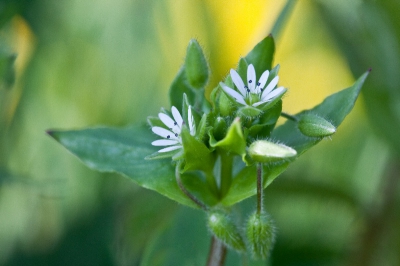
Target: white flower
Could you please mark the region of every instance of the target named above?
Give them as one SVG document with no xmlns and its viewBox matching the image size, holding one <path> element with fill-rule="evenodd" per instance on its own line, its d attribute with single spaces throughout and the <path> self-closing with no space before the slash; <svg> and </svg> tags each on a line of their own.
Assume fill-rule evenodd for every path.
<svg viewBox="0 0 400 266">
<path fill-rule="evenodd" d="M 258 82 L 256 84 L 256 75 L 254 67 L 251 63 L 247 70 L 247 85 L 245 85 L 242 79 L 236 71 L 232 69 L 230 71 L 230 75 L 239 92 L 236 91 L 225 84 L 221 82 L 220 84 L 222 88 L 225 92 L 231 96 L 239 103 L 246 106 L 251 106 L 256 107 L 260 105 L 271 101 L 283 95 L 287 90 L 283 87 L 279 87 L 274 89 L 278 83 L 279 77 L 277 76 L 273 78 L 269 84 L 265 87 L 267 81 L 269 76 L 269 71 L 267 70 L 262 74 Z"/>
<path fill-rule="evenodd" d="M 167 152 L 183 148 L 182 147 L 182 140 L 180 135 L 184 121 L 181 115 L 175 106 L 172 106 L 171 110 L 173 118 L 163 113 L 159 113 L 158 116 L 160 119 L 169 130 L 161 127 L 156 126 L 152 127 L 152 132 L 164 138 L 159 140 L 153 141 L 151 144 L 154 146 L 169 146 L 158 151 L 159 153 Z M 189 106 L 188 111 L 188 120 L 190 133 L 193 137 L 195 135 L 196 129 L 191 109 L 191 106 Z"/>
</svg>

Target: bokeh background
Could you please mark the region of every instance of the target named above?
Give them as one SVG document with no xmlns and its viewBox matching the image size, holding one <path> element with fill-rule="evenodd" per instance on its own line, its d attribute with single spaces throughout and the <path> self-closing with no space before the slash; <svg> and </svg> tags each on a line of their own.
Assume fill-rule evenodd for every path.
<svg viewBox="0 0 400 266">
<path fill-rule="evenodd" d="M 141 188 L 118 174 L 102 174 L 92 171 L 45 134 L 48 128 L 69 129 L 104 125 L 121 127 L 134 123 L 143 123 L 147 116 L 156 114 L 161 106 L 168 107 L 168 88 L 184 59 L 187 44 L 191 38 L 197 38 L 204 48 L 212 71 L 208 93 L 258 41 L 270 33 L 279 14 L 285 6 L 288 15 L 275 35 L 277 48 L 274 62 L 281 65 L 280 84 L 290 89 L 283 101 L 284 112 L 293 113 L 312 107 L 329 95 L 351 85 L 357 77 L 370 68 L 372 72 L 353 111 L 332 138 L 324 141 L 300 158 L 265 191 L 266 208 L 275 220 L 278 231 L 276 245 L 268 262 L 249 262 L 233 252 L 228 255 L 227 265 L 400 265 L 400 137 L 400 2 L 396 0 L 377 1 L 367 0 L 308 1 L 282 0 L 226 1 L 180 1 L 100 0 L 94 1 L 0 0 L 0 265 L 204 265 L 208 251 L 209 239 L 203 213 L 179 205 L 153 192 Z M 254 198 L 241 203 L 243 208 L 253 208 Z M 13 69 L 8 67 L 14 59 Z"/>
</svg>

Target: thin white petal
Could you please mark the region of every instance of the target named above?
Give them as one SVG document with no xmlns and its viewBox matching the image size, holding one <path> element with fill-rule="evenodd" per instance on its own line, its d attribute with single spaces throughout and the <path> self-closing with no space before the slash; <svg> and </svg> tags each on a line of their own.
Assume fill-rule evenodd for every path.
<svg viewBox="0 0 400 266">
<path fill-rule="evenodd" d="M 277 84 L 279 79 L 279 76 L 276 76 L 268 85 L 263 91 L 261 98 L 262 99 L 273 90 Z"/>
<path fill-rule="evenodd" d="M 171 110 L 175 121 L 176 121 L 179 128 L 181 128 L 183 123 L 183 120 L 181 115 L 177 108 L 174 106 L 172 106 Z"/>
<path fill-rule="evenodd" d="M 281 95 L 286 92 L 286 89 L 284 87 L 280 87 L 274 90 L 270 93 L 263 99 L 261 100 L 264 101 L 268 101 Z"/>
<path fill-rule="evenodd" d="M 180 142 L 177 140 L 172 140 L 164 139 L 160 139 L 162 140 L 157 140 L 152 142 L 151 144 L 154 146 L 168 146 L 177 144 Z"/>
<path fill-rule="evenodd" d="M 175 125 L 175 121 L 170 117 L 167 115 L 163 113 L 159 113 L 158 116 L 160 119 L 166 126 L 172 130 L 173 129 Z"/>
<path fill-rule="evenodd" d="M 182 148 L 182 146 L 172 146 L 170 147 L 164 148 L 158 151 L 160 153 L 167 152 L 179 149 L 180 148 Z"/>
<path fill-rule="evenodd" d="M 196 127 L 194 121 L 194 119 L 192 113 L 191 106 L 189 106 L 188 111 L 188 118 L 190 133 L 193 137 L 194 136 L 196 131 Z"/>
<path fill-rule="evenodd" d="M 269 71 L 267 69 L 261 76 L 259 80 L 258 84 L 261 84 L 257 86 L 256 93 L 259 93 L 261 88 L 265 88 L 264 87 L 268 79 L 269 75 Z"/>
<path fill-rule="evenodd" d="M 256 107 L 264 103 L 269 102 L 267 101 L 259 101 L 261 102 L 257 102 L 251 105 L 254 107 Z"/>
<path fill-rule="evenodd" d="M 220 84 L 224 91 L 232 97 L 238 102 L 244 105 L 247 105 L 242 95 L 237 92 L 234 90 L 230 88 L 221 82 Z"/>
<path fill-rule="evenodd" d="M 230 72 L 230 73 L 232 80 L 238 89 L 240 93 L 244 96 L 246 96 L 246 91 L 245 86 L 242 79 L 239 75 L 235 70 L 231 69 Z"/>
<path fill-rule="evenodd" d="M 175 134 L 177 133 L 174 133 L 166 129 L 159 127 L 155 126 L 157 127 L 152 127 L 152 132 L 164 138 L 169 139 L 178 139 L 178 138 Z"/>
<path fill-rule="evenodd" d="M 248 67 L 247 72 L 247 78 L 248 86 L 250 90 L 251 93 L 255 93 L 255 89 L 256 77 L 255 69 L 253 65 L 251 63 Z"/>
</svg>

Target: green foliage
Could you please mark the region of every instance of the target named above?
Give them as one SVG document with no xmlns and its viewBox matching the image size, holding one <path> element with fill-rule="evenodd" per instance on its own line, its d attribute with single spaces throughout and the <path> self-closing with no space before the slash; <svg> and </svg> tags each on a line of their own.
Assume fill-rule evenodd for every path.
<svg viewBox="0 0 400 266">
<path fill-rule="evenodd" d="M 189 43 L 187 50 L 187 54 L 185 59 L 186 73 L 187 79 L 190 85 L 191 86 L 196 89 L 200 89 L 204 88 L 208 81 L 209 73 L 208 64 L 200 46 L 198 42 L 193 38 Z"/>
</svg>

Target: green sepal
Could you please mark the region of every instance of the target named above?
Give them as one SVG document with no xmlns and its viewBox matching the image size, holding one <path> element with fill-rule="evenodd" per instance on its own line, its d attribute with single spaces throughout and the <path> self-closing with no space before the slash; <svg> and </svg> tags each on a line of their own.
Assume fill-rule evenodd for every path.
<svg viewBox="0 0 400 266">
<path fill-rule="evenodd" d="M 252 119 L 257 117 L 261 115 L 262 111 L 259 109 L 255 107 L 249 106 L 244 106 L 240 108 L 239 107 L 237 114 L 239 116 L 245 119 L 251 118 Z"/>
<path fill-rule="evenodd" d="M 203 114 L 197 128 L 196 137 L 198 140 L 202 141 L 206 141 L 207 134 L 211 127 L 207 126 L 207 122 L 209 114 Z"/>
<path fill-rule="evenodd" d="M 265 140 L 257 140 L 250 145 L 248 151 L 249 156 L 256 162 L 266 163 L 277 162 L 290 159 L 296 156 L 297 154 L 296 150 L 292 149 L 292 148 L 282 144 L 275 143 Z"/>
<path fill-rule="evenodd" d="M 302 134 L 309 137 L 323 138 L 324 137 L 330 136 L 336 132 L 336 127 L 331 124 L 330 122 L 323 118 L 317 115 L 315 115 L 311 113 L 307 113 L 300 116 L 300 120 L 298 122 L 298 127 Z"/>
<path fill-rule="evenodd" d="M 216 140 L 222 140 L 224 137 L 227 131 L 228 127 L 226 122 L 224 118 L 222 117 L 217 117 L 214 121 L 213 131 L 213 135 Z"/>
<path fill-rule="evenodd" d="M 196 39 L 192 39 L 189 43 L 185 60 L 186 74 L 187 79 L 190 86 L 196 89 L 204 88 L 208 81 L 209 75 L 209 69 L 207 61 L 199 44 Z"/>
<path fill-rule="evenodd" d="M 257 259 L 266 259 L 269 255 L 274 243 L 275 239 L 275 229 L 274 224 L 271 218 L 268 214 L 264 213 L 260 213 L 254 212 L 249 218 L 247 222 L 247 226 L 246 231 L 248 241 L 253 257 Z"/>
<path fill-rule="evenodd" d="M 213 155 L 209 149 L 200 141 L 190 134 L 189 130 L 186 126 L 182 126 L 181 136 L 184 149 L 184 156 L 183 156 L 185 163 L 182 173 L 183 172 L 194 170 L 202 170 L 208 173 L 213 169 L 214 164 Z"/>
<path fill-rule="evenodd" d="M 212 234 L 214 235 L 227 246 L 238 251 L 245 251 L 245 244 L 237 226 L 234 223 L 231 218 L 224 213 L 220 211 L 209 211 L 207 219 L 208 227 Z"/>
<path fill-rule="evenodd" d="M 240 155 L 244 155 L 246 152 L 246 142 L 241 126 L 240 119 L 236 118 L 232 123 L 229 128 L 227 133 L 224 139 L 217 141 L 215 140 L 214 136 L 210 135 L 210 146 L 214 148 L 218 147 L 224 150 L 229 153 L 234 153 Z"/>
<path fill-rule="evenodd" d="M 190 103 L 195 103 L 196 97 L 196 95 L 192 88 L 189 85 L 186 77 L 186 73 L 185 66 L 182 66 L 179 71 L 177 75 L 173 81 L 170 87 L 169 93 L 169 97 L 171 105 L 177 107 L 178 109 L 182 107 L 183 101 L 183 95 L 186 94 Z"/>
<path fill-rule="evenodd" d="M 158 153 L 160 152 L 156 152 L 146 156 L 144 159 L 147 160 L 155 160 L 159 159 L 172 158 L 170 157 L 177 158 L 174 160 L 178 160 L 180 159 L 179 156 L 175 156 L 182 151 L 177 150 L 173 150 L 173 151 Z M 164 147 L 160 147 L 160 149 L 162 148 Z"/>
<path fill-rule="evenodd" d="M 263 112 L 260 116 L 253 124 L 249 129 L 249 136 L 250 136 L 256 139 L 269 137 L 276 124 L 277 121 L 280 116 L 282 109 L 282 101 L 280 100 L 272 107 L 265 112 Z"/>
<path fill-rule="evenodd" d="M 256 77 L 261 77 L 262 73 L 266 70 L 267 70 L 271 69 L 275 47 L 274 41 L 272 36 L 268 36 L 265 38 L 260 42 L 249 52 L 245 58 L 245 59 L 248 64 L 253 64 L 255 68 L 256 73 Z"/>
<path fill-rule="evenodd" d="M 287 91 L 287 89 L 285 89 L 283 93 L 277 97 L 273 99 L 273 100 L 260 105 L 256 108 L 258 108 L 263 111 L 265 112 L 269 110 L 271 108 L 278 102 L 280 101 L 283 96 Z"/>
<path fill-rule="evenodd" d="M 240 77 L 241 77 L 245 84 L 247 84 L 247 72 L 248 66 L 249 64 L 247 63 L 245 58 L 240 58 L 237 68 L 237 71 Z M 234 88 L 232 87 L 231 87 L 232 89 Z M 229 76 L 231 79 L 230 75 Z"/>
<path fill-rule="evenodd" d="M 166 128 L 165 127 L 165 126 L 163 122 L 158 118 L 160 117 L 149 116 L 147 119 L 148 124 L 152 127 L 157 126 Z"/>
<path fill-rule="evenodd" d="M 269 84 L 272 80 L 274 78 L 277 76 L 280 69 L 280 65 L 279 64 L 277 65 L 271 69 L 269 74 L 268 79 L 266 84 Z"/>
</svg>

